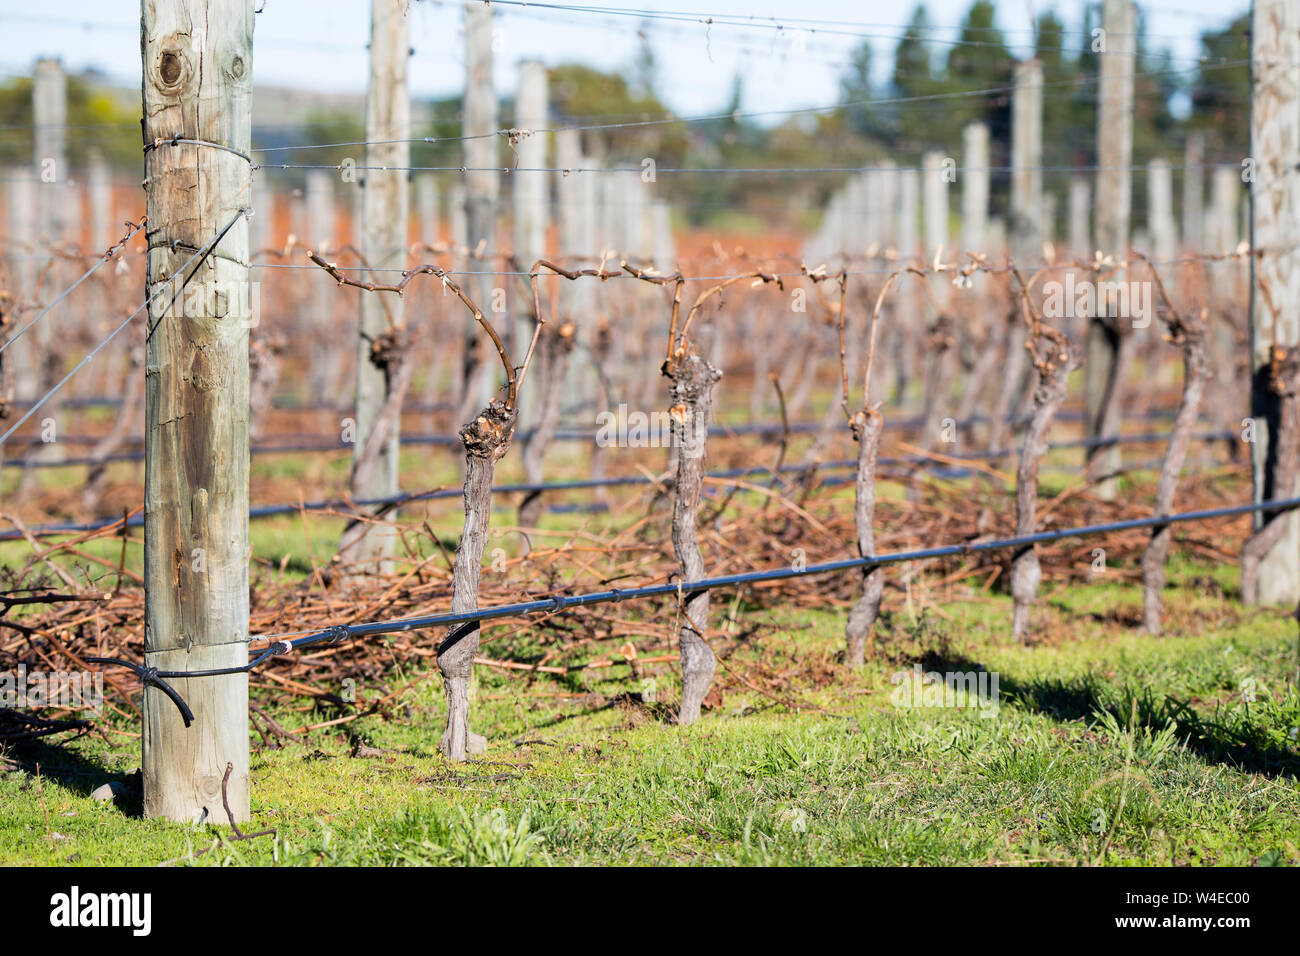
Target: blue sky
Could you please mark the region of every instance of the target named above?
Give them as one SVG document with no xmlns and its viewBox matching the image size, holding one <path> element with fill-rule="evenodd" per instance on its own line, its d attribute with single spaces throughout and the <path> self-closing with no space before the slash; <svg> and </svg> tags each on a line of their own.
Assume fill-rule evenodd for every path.
<svg viewBox="0 0 1300 956">
<path fill-rule="evenodd" d="M 670 106 L 684 114 L 708 113 L 725 107 L 737 72 L 744 78 L 744 110 L 778 110 L 829 104 L 836 100 L 838 79 L 861 34 L 870 35 L 879 68 L 885 68 L 914 4 L 907 0 L 885 3 L 868 0 L 630 0 L 589 0 L 604 8 L 771 18 L 765 28 L 704 24 L 692 16 L 650 22 L 646 32 L 659 64 L 657 90 Z M 263 9 L 257 16 L 254 71 L 258 82 L 337 92 L 365 90 L 369 0 L 256 0 Z M 0 29 L 7 40 L 0 67 L 6 74 L 26 73 L 37 55 L 60 55 L 69 70 L 96 67 L 127 84 L 139 83 L 139 0 L 42 0 L 42 4 L 0 0 Z M 495 83 L 503 94 L 512 89 L 517 62 L 534 57 L 550 64 L 575 60 L 604 70 L 628 66 L 637 52 L 640 17 L 495 5 L 500 31 Z M 412 93 L 417 96 L 445 95 L 459 90 L 463 82 L 462 3 L 457 0 L 412 2 Z M 1221 27 L 1248 4 L 1222 0 L 1141 3 L 1153 47 L 1170 47 L 1177 67 L 1190 66 L 1198 51 L 1197 37 L 1203 29 Z M 1083 4 L 1002 0 L 998 5 L 999 24 L 1013 44 L 1028 43 L 1031 15 L 1054 5 L 1070 30 L 1080 30 Z M 952 38 L 970 0 L 932 0 L 927 5 L 932 23 L 951 29 L 936 36 Z"/>
</svg>

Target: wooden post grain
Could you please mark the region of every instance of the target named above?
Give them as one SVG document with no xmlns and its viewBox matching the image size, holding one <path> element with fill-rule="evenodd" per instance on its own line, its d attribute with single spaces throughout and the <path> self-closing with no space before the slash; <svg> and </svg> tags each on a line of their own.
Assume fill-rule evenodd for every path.
<svg viewBox="0 0 1300 956">
<path fill-rule="evenodd" d="M 1250 183 L 1251 247 L 1259 252 L 1251 257 L 1251 416 L 1255 432 L 1252 448 L 1254 499 L 1291 497 L 1296 491 L 1294 467 L 1280 467 L 1284 447 L 1279 435 L 1284 411 L 1283 395 L 1294 383 L 1274 367 L 1300 340 L 1300 182 L 1295 172 L 1300 158 L 1300 94 L 1296 72 L 1300 57 L 1300 0 L 1255 0 L 1252 17 L 1252 75 L 1251 154 L 1255 171 Z M 1283 604 L 1294 607 L 1300 600 L 1300 513 L 1257 515 L 1257 534 L 1273 523 L 1283 524 L 1265 539 L 1269 546 L 1259 561 L 1257 583 L 1244 598 L 1266 605 Z"/>
<path fill-rule="evenodd" d="M 465 172 L 468 263 L 470 271 L 486 273 L 495 269 L 495 229 L 499 196 L 498 159 L 498 103 L 493 84 L 493 15 L 491 7 L 479 2 L 470 2 L 465 7 L 466 73 L 463 120 Z M 490 403 L 496 386 L 495 367 L 473 320 L 465 326 L 467 368 L 465 380 L 466 392 L 461 407 L 461 420 Z M 484 311 L 490 312 L 494 287 L 500 283 L 493 275 L 482 274 L 466 277 L 471 296 Z"/>
<path fill-rule="evenodd" d="M 405 167 L 409 165 L 410 106 L 407 85 L 409 22 L 403 0 L 372 0 L 369 85 L 366 102 L 366 147 L 362 197 L 362 255 L 373 270 L 401 268 L 405 265 L 409 192 Z M 400 296 L 362 295 L 357 353 L 356 424 L 351 491 L 356 498 L 375 498 L 396 495 L 399 483 L 400 415 L 381 414 L 405 379 L 394 366 L 404 355 L 386 345 L 405 330 L 405 300 Z M 359 534 L 344 533 L 345 544 L 341 548 L 345 561 L 361 569 L 390 570 L 397 532 L 391 525 L 374 523 Z M 370 281 L 384 282 L 387 272 L 375 271 Z M 382 427 L 387 434 L 375 434 Z"/>
<path fill-rule="evenodd" d="M 151 332 L 146 345 L 145 583 L 145 659 L 148 666 L 178 671 L 237 666 L 247 663 L 249 630 L 248 443 L 249 394 L 248 345 L 248 279 L 248 225 L 241 216 L 207 257 L 189 269 L 186 295 L 162 295 L 148 317 Z M 173 281 L 181 267 L 251 201 L 249 164 L 252 76 L 253 0 L 157 0 L 142 5 L 143 116 L 148 233 L 147 284 L 151 291 Z M 249 752 L 247 675 L 174 680 L 196 717 L 188 730 L 171 701 L 157 688 L 145 688 L 143 715 L 144 814 L 148 817 L 226 824 L 221 783 L 228 763 L 232 766 L 226 793 L 235 822 L 246 820 L 249 812 Z M 175 135 L 204 145 L 165 143 Z M 188 294 L 197 283 L 207 295 Z"/>
<path fill-rule="evenodd" d="M 1136 12 L 1132 0 L 1105 0 L 1102 13 L 1106 55 L 1101 56 L 1097 113 L 1098 169 L 1095 198 L 1095 240 L 1102 257 L 1109 257 L 1118 270 L 1105 277 L 1112 282 L 1125 282 L 1130 223 Z M 1095 314 L 1088 323 L 1085 368 L 1085 394 L 1087 433 L 1090 438 L 1110 437 L 1118 433 L 1123 381 L 1131 329 L 1131 317 Z M 1121 464 L 1120 447 L 1091 446 L 1086 453 L 1087 472 L 1093 477 L 1116 472 Z M 1103 498 L 1113 498 L 1118 490 L 1113 479 L 1099 482 L 1096 493 Z"/>
</svg>

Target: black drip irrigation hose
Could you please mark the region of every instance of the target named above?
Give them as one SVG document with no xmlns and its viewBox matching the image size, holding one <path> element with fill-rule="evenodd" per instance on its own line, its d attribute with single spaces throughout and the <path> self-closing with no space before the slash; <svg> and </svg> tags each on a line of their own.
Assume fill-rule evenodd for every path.
<svg viewBox="0 0 1300 956">
<path fill-rule="evenodd" d="M 308 511 L 409 504 L 430 500 L 460 498 L 463 492 L 458 488 L 443 488 L 429 491 L 363 499 L 328 499 L 300 504 L 282 504 L 259 506 L 249 509 L 249 519 L 256 519 Z M 638 475 L 598 479 L 584 479 L 564 482 L 503 484 L 492 487 L 492 494 L 560 492 L 658 483 L 659 479 Z M 755 475 L 771 475 L 817 471 L 833 471 L 856 467 L 856 460 L 842 459 L 815 464 L 787 464 L 777 470 L 761 466 L 714 471 L 707 474 L 708 478 L 726 480 Z M 1070 440 L 1048 444 L 1048 450 L 1164 442 L 1171 437 L 1166 433 L 1140 434 Z M 123 519 L 115 518 L 93 522 L 39 525 L 28 530 L 35 536 L 83 533 L 123 524 Z M 879 465 L 909 467 L 929 464 L 936 474 L 957 477 L 969 474 L 969 470 L 947 465 L 934 466 L 933 459 L 920 455 L 878 458 Z M 1018 449 L 985 451 L 943 456 L 953 462 L 995 460 L 1018 454 Z M 1192 441 L 1228 441 L 1237 438 L 1237 432 L 1226 430 L 1197 433 L 1191 436 Z M 0 542 L 22 539 L 21 531 L 9 530 L 0 533 Z M 143 527 L 143 515 L 126 518 L 124 528 Z M 842 484 L 840 479 L 823 479 L 822 484 Z"/>
<path fill-rule="evenodd" d="M 1300 508 L 1300 496 L 1238 505 L 1041 532 L 1022 536 L 854 558 L 795 568 L 777 568 L 697 580 L 569 595 L 557 594 L 547 598 L 473 610 L 350 625 L 335 625 L 289 640 L 277 640 L 247 665 L 195 671 L 162 671 L 114 658 L 85 658 L 89 662 L 127 667 L 139 675 L 144 683 L 161 688 L 178 708 L 188 728 L 193 716 L 181 696 L 164 680 L 212 677 L 248 673 L 272 657 L 318 643 L 337 643 L 350 638 L 384 635 L 445 626 L 455 627 L 439 649 L 443 650 L 477 628 L 482 621 L 541 612 L 558 612 L 564 609 L 676 594 L 682 599 L 704 591 L 757 583 L 828 574 L 846 570 L 879 567 L 892 564 L 1028 546 L 1105 533 L 1250 514 L 1263 511 L 1278 512 Z"/>
</svg>

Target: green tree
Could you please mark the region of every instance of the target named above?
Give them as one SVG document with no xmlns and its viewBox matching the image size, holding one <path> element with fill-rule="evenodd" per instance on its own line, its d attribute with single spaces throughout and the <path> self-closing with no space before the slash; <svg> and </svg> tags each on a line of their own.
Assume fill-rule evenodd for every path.
<svg viewBox="0 0 1300 956">
<path fill-rule="evenodd" d="M 886 133 L 877 110 L 870 102 L 875 92 L 871 78 L 872 50 L 869 40 L 864 40 L 853 52 L 840 82 L 841 98 L 845 105 L 843 110 L 846 128 L 855 134 L 864 138 L 877 138 Z"/>
<path fill-rule="evenodd" d="M 1207 144 L 1207 161 L 1239 161 L 1249 150 L 1250 108 L 1249 35 L 1250 15 L 1246 12 L 1221 31 L 1207 31 L 1201 35 L 1202 61 L 1191 87 L 1192 114 L 1188 122 L 1191 127 L 1204 131 Z"/>
<path fill-rule="evenodd" d="M 1001 89 L 1011 84 L 1013 59 L 1007 47 L 1002 33 L 995 25 L 995 8 L 991 0 L 975 0 L 964 18 L 957 43 L 951 47 L 947 57 L 946 72 L 942 85 L 947 92 L 962 92 L 985 89 Z M 1008 97 L 999 93 L 974 97 L 959 97 L 943 103 L 943 111 L 957 128 L 977 120 L 988 124 L 993 138 L 1000 141 L 1007 136 L 1010 122 L 1010 105 Z"/>
<path fill-rule="evenodd" d="M 891 82 L 891 96 L 895 99 L 925 97 L 940 92 L 940 84 L 934 69 L 932 50 L 928 37 L 932 29 L 924 4 L 919 4 L 914 10 L 910 21 L 895 51 L 894 66 Z M 887 104 L 882 112 L 890 118 L 889 127 L 899 141 L 898 145 L 905 149 L 919 149 L 933 144 L 934 125 L 926 101 Z"/>
</svg>

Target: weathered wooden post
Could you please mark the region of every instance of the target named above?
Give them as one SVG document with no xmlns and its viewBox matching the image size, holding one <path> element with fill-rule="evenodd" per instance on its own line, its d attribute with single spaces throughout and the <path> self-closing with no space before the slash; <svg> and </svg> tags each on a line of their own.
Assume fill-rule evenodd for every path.
<svg viewBox="0 0 1300 956">
<path fill-rule="evenodd" d="M 676 270 L 676 248 L 671 225 L 671 208 L 667 200 L 657 199 L 652 201 L 650 209 L 650 225 L 652 236 L 651 247 L 654 267 L 662 275 L 670 275 Z"/>
<path fill-rule="evenodd" d="M 559 261 L 571 268 L 579 267 L 578 259 L 594 255 L 596 243 L 592 231 L 591 211 L 586 205 L 590 200 L 587 187 L 593 182 L 593 174 L 576 172 L 588 163 L 582 154 L 580 132 L 574 129 L 562 129 L 555 134 L 555 153 L 556 161 L 555 188 L 557 203 Z M 562 282 L 559 294 L 561 315 L 575 324 L 575 340 L 584 350 L 589 350 L 595 334 L 594 287 L 590 281 Z M 568 364 L 563 405 L 570 408 L 594 399 L 595 385 L 589 351 Z"/>
<path fill-rule="evenodd" d="M 463 117 L 466 199 L 468 262 L 470 270 L 484 274 L 464 277 L 472 299 L 486 312 L 490 313 L 496 277 L 487 274 L 495 269 L 495 229 L 499 196 L 498 161 L 498 103 L 493 84 L 493 15 L 491 7 L 479 2 L 469 2 L 465 9 L 466 57 L 466 82 Z M 471 319 L 465 328 L 467 369 L 465 379 L 466 393 L 462 410 L 462 420 L 490 403 L 496 386 L 495 367 L 487 354 L 487 347 Z"/>
<path fill-rule="evenodd" d="M 1042 237 L 1042 65 L 1037 59 L 1017 63 L 1014 70 L 1014 93 L 1012 115 L 1012 161 L 1010 218 L 1009 227 L 1012 258 L 1019 264 L 1027 266 L 1037 261 L 1041 255 Z"/>
<path fill-rule="evenodd" d="M 1158 268 L 1163 266 L 1176 256 L 1177 244 L 1177 227 L 1173 213 L 1173 185 L 1171 167 L 1167 160 L 1157 158 L 1151 160 L 1148 165 L 1147 208 L 1148 231 L 1151 239 L 1152 254 Z"/>
<path fill-rule="evenodd" d="M 969 290 L 959 295 L 967 302 L 964 310 L 969 319 L 959 325 L 961 357 L 966 374 L 966 382 L 954 416 L 961 429 L 958 434 L 965 436 L 971 433 L 970 422 L 999 360 L 998 349 L 995 344 L 999 327 L 983 305 L 987 285 L 985 275 L 972 275 Z M 963 170 L 960 176 L 962 215 L 961 246 L 949 260 L 962 265 L 967 261 L 966 252 L 988 254 L 987 239 L 990 182 L 988 127 L 982 123 L 970 123 L 963 130 Z"/>
<path fill-rule="evenodd" d="M 515 148 L 518 155 L 518 169 L 511 174 L 514 188 L 514 243 L 515 257 L 521 269 L 528 269 L 545 254 L 548 200 L 546 164 L 548 132 L 531 132 L 548 127 L 548 80 L 546 68 L 540 61 L 527 61 L 519 65 L 518 86 L 515 103 L 515 127 L 523 132 Z M 540 376 L 527 376 L 521 388 L 518 428 L 526 429 L 537 421 L 537 399 Z M 534 326 L 530 304 L 516 311 L 511 350 L 522 359 L 527 350 Z"/>
<path fill-rule="evenodd" d="M 1017 63 L 1014 70 L 1014 93 L 1012 107 L 1012 156 L 1011 197 L 1007 229 L 1010 256 L 1014 262 L 1026 266 L 1038 261 L 1041 254 L 1042 154 L 1042 65 L 1037 59 Z M 1009 421 L 1026 367 L 1025 336 L 1020 304 L 1013 301 L 1009 308 L 1003 333 L 1003 365 L 1001 381 L 991 410 L 988 437 L 989 451 L 1005 451 L 1012 428 Z"/>
<path fill-rule="evenodd" d="M 908 387 L 919 356 L 924 333 L 919 305 L 920 296 L 917 284 L 909 279 L 904 279 L 899 293 L 898 321 L 894 322 L 892 365 L 895 373 L 893 404 L 901 406 L 906 400 Z M 899 214 L 897 226 L 897 244 L 901 262 L 912 263 L 917 260 L 919 247 L 918 230 L 920 211 L 921 175 L 916 169 L 902 169 L 899 174 Z"/>
<path fill-rule="evenodd" d="M 529 269 L 545 255 L 549 204 L 548 176 L 544 169 L 547 160 L 548 82 L 546 67 L 536 60 L 520 64 L 515 127 L 522 131 L 518 145 L 519 167 L 514 177 L 515 258 L 521 269 Z M 569 356 L 574 342 L 574 327 L 571 321 L 558 318 L 540 329 L 532 371 L 521 388 L 519 421 L 530 427 L 523 439 L 522 456 L 526 483 L 540 484 L 544 477 L 544 458 L 559 423 Z M 533 314 L 534 304 L 531 300 L 516 314 L 513 351 L 519 357 L 525 356 L 539 317 Z M 539 493 L 526 494 L 519 510 L 519 526 L 530 529 L 538 525 L 543 503 Z M 531 551 L 530 538 L 524 537 L 524 547 Z"/>
<path fill-rule="evenodd" d="M 1070 183 L 1068 204 L 1069 232 L 1069 256 L 1079 260 L 1091 258 L 1092 252 L 1089 211 L 1091 190 L 1087 179 L 1082 176 L 1073 176 Z"/>
<path fill-rule="evenodd" d="M 46 245 L 66 239 L 70 221 L 70 200 L 66 145 L 67 113 L 66 77 L 58 59 L 44 58 L 36 62 L 33 78 L 34 157 L 37 177 L 43 188 L 38 191 L 38 239 Z M 42 324 L 34 329 L 39 341 L 46 342 L 53 332 L 42 333 L 41 329 L 54 327 Z"/>
<path fill-rule="evenodd" d="M 463 178 L 452 181 L 447 190 L 447 209 L 451 270 L 460 281 L 468 282 L 463 273 L 469 270 L 468 249 L 467 191 Z M 453 401 L 460 397 L 457 421 L 464 418 L 473 411 L 468 409 L 471 392 L 471 377 L 476 367 L 477 342 L 472 329 L 456 329 L 453 324 L 448 326 L 448 336 L 459 340 L 459 344 L 451 346 L 455 349 L 455 362 L 452 367 L 448 391 Z M 448 323 L 455 323 L 455 319 L 449 316 Z"/>
<path fill-rule="evenodd" d="M 925 249 L 927 260 L 932 261 L 938 253 L 948 253 L 948 184 L 945 171 L 945 156 L 936 150 L 923 155 L 923 209 Z"/>
<path fill-rule="evenodd" d="M 410 108 L 406 77 L 409 52 L 409 22 L 403 0 L 371 0 L 370 76 L 366 102 L 366 148 L 362 195 L 362 253 L 370 267 L 377 270 L 405 267 L 409 194 L 406 169 L 409 164 Z M 403 376 L 396 374 L 396 363 L 405 356 L 402 344 L 392 341 L 393 335 L 404 331 L 405 303 L 400 296 L 362 295 L 357 347 L 356 424 L 351 491 L 355 498 L 375 498 L 396 495 L 399 484 L 400 414 L 380 416 Z M 345 535 L 344 559 L 361 570 L 390 571 L 397 531 L 389 525 L 373 523 L 354 536 Z M 375 271 L 372 281 L 384 282 L 384 272 Z M 382 427 L 387 434 L 374 434 Z"/>
<path fill-rule="evenodd" d="M 249 400 L 247 222 L 240 217 L 208 256 L 179 278 L 176 272 L 251 202 L 249 164 L 254 0 L 158 0 L 142 4 L 143 116 L 148 234 L 147 288 L 152 291 L 187 279 L 207 295 L 161 295 L 150 315 L 146 354 L 145 575 L 145 661 L 148 667 L 181 671 L 238 666 L 247 663 L 249 630 L 248 443 Z M 174 681 L 195 715 L 187 730 L 174 704 L 157 688 L 145 686 L 142 747 L 145 816 L 189 822 L 204 818 L 224 825 L 222 777 L 232 766 L 226 793 L 235 822 L 246 820 L 249 812 L 248 682 L 245 674 Z M 170 145 L 172 137 L 193 141 Z"/>
<path fill-rule="evenodd" d="M 1204 241 L 1204 136 L 1199 132 L 1190 132 L 1186 139 L 1184 156 L 1182 220 L 1182 244 L 1188 251 L 1201 251 Z"/>
<path fill-rule="evenodd" d="M 986 252 L 985 245 L 988 220 L 990 178 L 989 163 L 989 129 L 984 123 L 971 123 L 966 126 L 963 132 L 962 213 L 962 251 Z M 954 256 L 954 261 L 962 261 Z"/>
<path fill-rule="evenodd" d="M 437 182 L 433 174 L 426 173 L 417 177 L 415 181 L 416 201 L 420 241 L 430 246 L 437 246 L 439 239 L 439 199 Z"/>
<path fill-rule="evenodd" d="M 1105 55 L 1101 56 L 1097 116 L 1098 167 L 1095 201 L 1095 233 L 1098 250 L 1120 268 L 1108 278 L 1114 282 L 1125 282 L 1130 218 L 1136 12 L 1132 0 L 1104 0 L 1102 25 L 1105 32 Z M 1088 324 L 1085 366 L 1085 394 L 1087 434 L 1090 439 L 1106 439 L 1118 433 L 1123 382 L 1131 328 L 1131 317 L 1094 314 Z M 1090 477 L 1117 472 L 1121 462 L 1120 447 L 1092 445 L 1085 455 Z M 1097 494 L 1106 500 L 1114 497 L 1118 488 L 1112 479 L 1098 483 Z M 1097 296 L 1098 312 L 1109 312 L 1101 296 Z"/>
<path fill-rule="evenodd" d="M 415 178 L 415 202 L 418 221 L 418 242 L 430 248 L 421 250 L 420 262 L 433 261 L 430 250 L 439 246 L 439 199 L 437 183 L 433 174 L 425 173 Z M 455 346 L 436 334 L 432 340 L 423 402 L 430 413 L 430 426 L 436 431 L 437 425 L 433 410 L 445 385 L 449 368 L 459 361 Z M 430 296 L 422 314 L 432 329 L 437 329 L 441 312 L 441 296 Z"/>
<path fill-rule="evenodd" d="M 87 185 L 90 214 L 89 245 L 86 251 L 95 253 L 104 251 L 119 239 L 114 213 L 113 187 L 111 172 L 101 152 L 96 151 L 91 154 L 87 175 Z"/>
<path fill-rule="evenodd" d="M 56 294 L 68 285 L 72 277 L 65 261 L 52 252 L 54 246 L 68 238 L 73 200 L 67 163 L 66 135 L 67 127 L 67 83 L 61 63 L 54 58 L 41 58 L 35 65 L 33 76 L 34 159 L 37 187 L 35 195 L 37 217 L 36 236 L 38 249 L 33 251 L 49 258 L 41 264 L 43 275 L 42 288 Z M 60 322 L 38 323 L 31 331 L 37 352 L 36 361 L 41 392 L 51 389 L 63 375 L 61 364 L 62 350 L 55 347 L 59 337 Z M 62 395 L 57 393 L 42 409 L 42 419 L 56 422 L 55 436 L 63 432 Z M 46 459 L 57 457 L 57 443 L 40 446 L 39 453 Z M 25 475 L 24 487 L 37 477 L 34 470 Z M 44 298 L 37 289 L 37 299 Z"/>
<path fill-rule="evenodd" d="M 1300 188 L 1296 170 L 1300 160 L 1300 95 L 1296 72 L 1300 59 L 1300 0 L 1254 0 L 1251 31 L 1252 61 L 1251 153 L 1254 169 L 1249 181 L 1252 250 L 1259 250 L 1251 259 L 1251 412 L 1254 434 L 1252 453 L 1255 500 L 1295 496 L 1296 487 L 1274 487 L 1276 468 L 1281 405 L 1278 392 L 1270 384 L 1275 348 L 1287 349 L 1300 343 Z M 1293 511 L 1285 514 L 1261 514 L 1256 516 L 1256 530 L 1273 521 L 1284 522 L 1284 528 L 1259 562 L 1257 594 L 1258 603 L 1296 605 L 1300 600 L 1300 513 Z"/>
<path fill-rule="evenodd" d="M 309 381 L 312 398 L 323 399 L 337 388 L 338 372 L 337 344 L 333 328 L 334 304 L 339 293 L 327 283 L 315 280 L 311 284 L 311 317 L 309 327 L 312 333 Z M 308 248 L 328 257 L 333 244 L 335 220 L 334 199 L 334 175 L 328 170 L 309 170 L 306 182 L 306 229 L 302 240 Z"/>
<path fill-rule="evenodd" d="M 932 344 L 925 354 L 924 389 L 922 413 L 924 431 L 922 445 L 928 449 L 938 440 L 941 429 L 941 418 L 947 415 L 947 401 L 950 396 L 950 380 L 949 373 L 953 321 L 946 307 L 951 287 L 943 274 L 924 276 L 930 294 L 926 298 L 927 332 Z M 948 199 L 949 175 L 944 154 L 936 151 L 924 153 L 922 161 L 922 209 L 926 264 L 932 264 L 939 255 L 946 261 L 951 261 L 948 228 Z"/>
<path fill-rule="evenodd" d="M 6 170 L 5 211 L 5 231 L 11 241 L 10 272 L 11 292 L 23 302 L 34 302 L 36 295 L 36 279 L 39 272 L 35 203 L 36 178 L 29 166 Z M 39 397 L 38 350 L 34 337 L 26 335 L 9 346 L 5 354 L 7 387 L 12 386 L 16 398 L 34 399 Z M 31 318 L 26 309 L 18 309 L 12 317 L 16 325 Z"/>
</svg>

